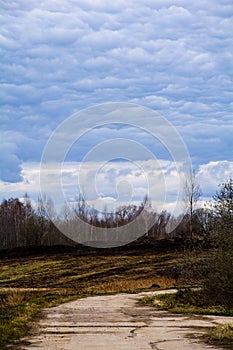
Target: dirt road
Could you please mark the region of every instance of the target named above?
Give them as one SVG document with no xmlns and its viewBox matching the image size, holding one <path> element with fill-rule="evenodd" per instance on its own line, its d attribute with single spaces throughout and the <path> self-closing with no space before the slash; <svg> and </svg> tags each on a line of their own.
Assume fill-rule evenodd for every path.
<svg viewBox="0 0 233 350">
<path fill-rule="evenodd" d="M 52 308 L 44 310 L 44 315 L 39 324 L 39 328 L 36 335 L 29 340 L 29 345 L 23 348 L 26 350 L 33 350 L 37 349 L 46 350 L 152 350 L 191 350 L 218 349 L 199 342 L 196 336 L 203 332 L 208 327 L 227 322 L 233 322 L 233 318 L 211 316 L 175 315 L 153 309 L 149 307 L 139 306 L 136 302 L 145 295 L 163 293 L 164 291 L 159 292 L 134 294 L 121 294 L 105 296 L 90 297 L 71 302 Z"/>
</svg>

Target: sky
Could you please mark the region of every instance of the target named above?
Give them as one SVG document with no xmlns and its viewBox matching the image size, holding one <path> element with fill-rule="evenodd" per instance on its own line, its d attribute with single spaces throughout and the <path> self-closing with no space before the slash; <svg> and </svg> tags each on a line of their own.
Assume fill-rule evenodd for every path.
<svg viewBox="0 0 233 350">
<path fill-rule="evenodd" d="M 40 162 L 47 143 L 59 126 L 76 113 L 87 109 L 95 112 L 95 106 L 108 103 L 121 103 L 138 105 L 160 114 L 179 134 L 185 145 L 202 190 L 204 200 L 212 196 L 220 183 L 228 179 L 233 174 L 232 147 L 232 107 L 233 87 L 232 82 L 233 48 L 232 26 L 233 5 L 231 0 L 193 1 L 175 0 L 117 0 L 113 1 L 99 0 L 29 1 L 23 0 L 15 1 L 1 0 L 0 35 L 1 61 L 1 148 L 0 159 L 1 169 L 0 180 L 1 198 L 23 197 L 26 191 L 30 197 L 36 200 L 40 189 Z M 86 191 L 90 182 L 95 181 L 98 197 L 114 200 L 119 197 L 117 186 L 123 188 L 122 192 L 138 200 L 142 199 L 148 185 L 147 172 L 159 173 L 168 186 L 167 206 L 172 206 L 174 190 L 177 186 L 177 171 L 175 162 L 167 150 L 167 145 L 162 145 L 159 139 L 152 136 L 147 130 L 140 130 L 126 113 L 117 128 L 106 116 L 105 126 L 91 127 L 91 116 L 82 112 L 80 117 L 89 120 L 89 129 L 84 129 L 81 138 L 68 146 L 62 178 L 64 198 L 70 202 L 77 191 L 77 177 L 86 154 L 102 143 L 115 138 L 134 141 L 154 154 L 154 158 L 148 156 L 122 160 L 120 156 L 112 162 L 107 154 L 105 160 L 93 159 L 85 165 L 84 178 Z M 93 168 L 98 170 L 95 179 L 92 175 Z M 95 197 L 90 193 L 90 201 Z"/>
</svg>

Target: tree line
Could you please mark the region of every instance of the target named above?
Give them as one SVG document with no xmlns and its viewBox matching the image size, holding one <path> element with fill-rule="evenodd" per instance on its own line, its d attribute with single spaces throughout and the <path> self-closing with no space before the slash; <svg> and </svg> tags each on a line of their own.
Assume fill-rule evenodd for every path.
<svg viewBox="0 0 233 350">
<path fill-rule="evenodd" d="M 54 206 L 50 199 L 43 198 L 38 200 L 36 207 L 32 205 L 30 198 L 26 195 L 22 201 L 17 198 L 4 199 L 0 205 L 0 249 L 6 249 L 18 247 L 29 246 L 64 245 L 75 245 L 75 242 L 67 237 L 58 229 L 59 225 L 54 225 L 55 220 L 59 221 L 63 225 L 76 225 L 76 217 L 87 223 L 92 227 L 109 228 L 114 228 L 121 227 L 135 220 L 141 213 L 148 218 L 151 223 L 149 228 L 143 227 L 145 235 L 148 240 L 169 239 L 179 240 L 185 244 L 191 245 L 200 244 L 208 246 L 213 239 L 213 232 L 217 229 L 225 232 L 226 221 L 229 228 L 228 235 L 232 235 L 232 213 L 233 183 L 232 179 L 221 185 L 213 198 L 212 205 L 204 205 L 202 208 L 197 205 L 201 192 L 193 173 L 185 182 L 185 191 L 186 212 L 178 217 L 175 217 L 165 210 L 159 213 L 155 211 L 152 207 L 149 199 L 146 196 L 140 205 L 131 205 L 119 207 L 116 211 L 112 212 L 104 211 L 100 216 L 97 210 L 86 203 L 85 198 L 79 194 L 72 210 L 65 204 L 60 215 L 56 218 Z"/>
</svg>

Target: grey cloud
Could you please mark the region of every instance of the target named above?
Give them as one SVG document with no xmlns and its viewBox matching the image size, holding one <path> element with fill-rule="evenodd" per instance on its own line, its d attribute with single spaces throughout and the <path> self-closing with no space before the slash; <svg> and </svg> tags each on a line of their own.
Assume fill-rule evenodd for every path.
<svg viewBox="0 0 233 350">
<path fill-rule="evenodd" d="M 85 0 L 60 2 L 56 1 L 22 1 L 15 2 L 2 1 L 3 14 L 0 40 L 2 48 L 2 93 L 4 129 L 22 133 L 27 141 L 23 142 L 17 138 L 12 141 L 18 149 L 17 154 L 13 153 L 19 162 L 28 158 L 38 160 L 50 132 L 64 119 L 79 109 L 98 103 L 109 101 L 132 101 L 158 110 L 178 127 L 189 146 L 193 158 L 203 160 L 203 153 L 198 145 L 198 137 L 204 138 L 199 129 L 211 124 L 212 132 L 206 131 L 206 138 L 210 137 L 210 142 L 206 146 L 206 159 L 211 155 L 212 140 L 219 140 L 220 148 L 215 147 L 216 157 L 229 158 L 229 150 L 228 131 L 218 123 L 221 119 L 223 125 L 230 113 L 232 97 L 232 80 L 229 73 L 232 68 L 232 18 L 233 8 L 231 0 L 188 2 L 184 0 L 144 0 L 128 1 L 127 6 L 123 0 L 111 2 L 103 0 L 93 1 Z M 15 165 L 15 172 L 19 177 L 20 168 Z M 24 151 L 23 147 L 30 148 L 30 156 Z M 189 141 L 192 134 L 193 142 Z"/>
<path fill-rule="evenodd" d="M 20 167 L 21 161 L 17 155 L 16 156 L 17 148 L 13 140 L 9 140 L 6 136 L 6 138 L 2 138 L 1 145 L 0 161 L 1 165 L 1 180 L 7 182 L 16 182 L 21 180 L 22 179 L 20 175 L 21 169 Z"/>
</svg>

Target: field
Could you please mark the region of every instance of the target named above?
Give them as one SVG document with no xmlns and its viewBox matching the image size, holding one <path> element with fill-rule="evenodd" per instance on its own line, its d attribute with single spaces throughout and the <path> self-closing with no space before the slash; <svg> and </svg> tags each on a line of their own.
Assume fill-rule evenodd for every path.
<svg viewBox="0 0 233 350">
<path fill-rule="evenodd" d="M 57 247 L 30 249 L 20 249 L 12 251 L 0 252 L 0 348 L 4 349 L 10 343 L 21 345 L 16 341 L 32 330 L 34 321 L 39 314 L 42 307 L 52 306 L 65 301 L 89 295 L 122 292 L 135 292 L 145 290 L 163 289 L 174 287 L 177 281 L 170 275 L 182 258 L 182 252 L 170 242 L 166 241 L 153 244 L 139 243 L 119 248 L 109 249 L 94 249 L 82 246 L 72 247 Z"/>
</svg>

